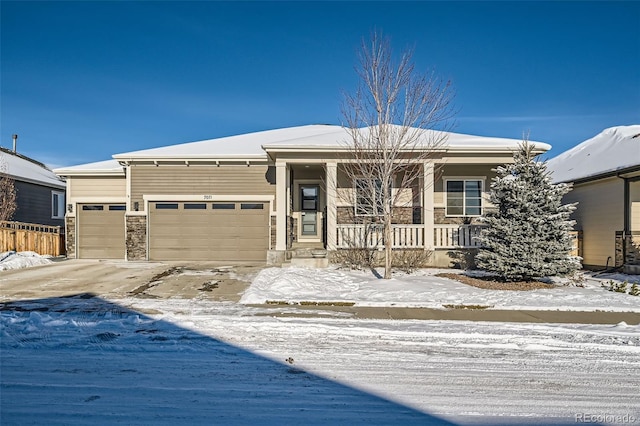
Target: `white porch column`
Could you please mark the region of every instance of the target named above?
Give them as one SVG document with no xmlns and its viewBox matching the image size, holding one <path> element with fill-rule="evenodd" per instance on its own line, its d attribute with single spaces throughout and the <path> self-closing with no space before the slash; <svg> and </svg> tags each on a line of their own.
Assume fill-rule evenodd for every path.
<svg viewBox="0 0 640 426">
<path fill-rule="evenodd" d="M 425 239 L 424 244 L 425 250 L 432 250 L 434 247 L 434 232 L 435 234 L 434 225 L 434 166 L 433 162 L 425 162 L 423 165 L 423 197 L 424 203 L 423 207 L 424 237 Z"/>
<path fill-rule="evenodd" d="M 328 162 L 326 165 L 326 194 L 327 216 L 326 224 L 327 228 L 326 232 L 327 238 L 326 244 L 328 250 L 336 250 L 337 240 L 337 205 L 336 201 L 337 195 L 337 162 Z"/>
<path fill-rule="evenodd" d="M 276 240 L 276 251 L 285 251 L 287 247 L 286 237 L 287 235 L 287 190 L 289 186 L 289 175 L 287 172 L 287 166 L 286 162 L 277 160 L 276 163 Z"/>
</svg>

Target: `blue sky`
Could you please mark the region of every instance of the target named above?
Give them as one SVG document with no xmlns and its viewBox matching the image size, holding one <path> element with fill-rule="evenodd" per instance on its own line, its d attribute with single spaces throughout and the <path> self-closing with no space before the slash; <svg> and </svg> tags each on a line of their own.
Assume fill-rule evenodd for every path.
<svg viewBox="0 0 640 426">
<path fill-rule="evenodd" d="M 420 70 L 434 69 L 438 76 L 452 81 L 456 92 L 455 132 L 517 138 L 529 130 L 531 139 L 553 144 L 550 158 L 610 127 L 640 123 L 640 2 L 142 2 L 40 2 L 0 1 L 1 31 L 0 146 L 11 147 L 11 134 L 19 134 L 18 151 L 56 167 L 103 160 L 117 153 L 282 127 L 320 123 L 341 124 L 341 93 L 352 91 L 357 81 L 354 69 L 360 41 L 377 28 L 390 37 L 396 53 L 413 46 L 415 63 Z"/>
</svg>

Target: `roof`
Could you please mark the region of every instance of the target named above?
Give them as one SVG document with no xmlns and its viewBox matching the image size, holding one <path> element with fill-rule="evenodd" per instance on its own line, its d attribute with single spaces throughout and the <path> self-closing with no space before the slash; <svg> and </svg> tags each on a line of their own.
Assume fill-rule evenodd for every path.
<svg viewBox="0 0 640 426">
<path fill-rule="evenodd" d="M 610 127 L 592 138 L 557 156 L 547 162 L 547 169 L 553 173 L 553 180 L 557 182 L 568 182 L 580 180 L 593 179 L 605 175 L 623 171 L 635 167 L 640 167 L 640 125 Z"/>
<path fill-rule="evenodd" d="M 0 148 L 0 163 L 4 163 L 7 174 L 15 180 L 60 189 L 65 189 L 66 183 L 43 164 L 26 156 L 14 152 L 5 148 Z"/>
<path fill-rule="evenodd" d="M 72 166 L 54 169 L 55 173 L 60 176 L 89 175 L 120 175 L 124 176 L 124 170 L 117 160 L 112 159 L 103 161 Z"/>
<path fill-rule="evenodd" d="M 126 161 L 132 160 L 189 159 L 267 159 L 267 152 L 281 150 L 334 150 L 347 149 L 347 141 L 351 138 L 344 127 L 333 125 L 307 125 L 302 126 L 270 130 L 168 146 L 113 155 L 115 160 Z M 444 149 L 448 151 L 475 151 L 482 152 L 496 150 L 503 151 L 507 150 L 514 151 L 522 141 L 514 139 L 476 136 L 456 133 L 448 133 L 448 138 Z M 548 144 L 537 142 L 532 142 L 540 152 L 544 152 L 552 147 Z M 425 129 L 426 138 L 433 136 L 439 136 L 444 133 Z"/>
</svg>

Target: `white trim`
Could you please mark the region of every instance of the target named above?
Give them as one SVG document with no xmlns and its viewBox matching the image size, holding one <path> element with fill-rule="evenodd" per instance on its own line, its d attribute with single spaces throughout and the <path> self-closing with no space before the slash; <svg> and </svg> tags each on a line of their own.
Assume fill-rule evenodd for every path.
<svg viewBox="0 0 640 426">
<path fill-rule="evenodd" d="M 51 219 L 64 219 L 66 211 L 66 198 L 64 189 L 60 191 L 58 190 L 51 190 Z M 54 215 L 54 204 L 58 210 L 58 215 Z M 57 203 L 54 201 L 57 196 Z M 62 202 L 59 201 L 62 199 Z"/>
<path fill-rule="evenodd" d="M 126 197 L 73 197 L 75 198 L 69 199 L 69 203 L 78 204 L 115 204 L 113 203 L 122 204 L 126 204 Z"/>
<path fill-rule="evenodd" d="M 276 164 L 276 213 L 277 217 L 276 222 L 276 251 L 285 251 L 287 248 L 287 221 L 288 205 L 287 189 L 289 186 L 289 176 L 287 163 L 278 161 Z"/>
<path fill-rule="evenodd" d="M 443 186 L 443 197 L 445 212 L 445 217 L 479 217 L 483 215 L 486 201 L 485 198 L 486 176 L 442 176 Z M 447 194 L 448 196 L 447 185 L 447 181 L 463 181 L 463 214 L 456 215 L 448 213 Z M 474 215 L 464 214 L 466 207 L 466 196 L 464 190 L 464 181 L 481 181 L 480 196 L 480 214 Z"/>
</svg>

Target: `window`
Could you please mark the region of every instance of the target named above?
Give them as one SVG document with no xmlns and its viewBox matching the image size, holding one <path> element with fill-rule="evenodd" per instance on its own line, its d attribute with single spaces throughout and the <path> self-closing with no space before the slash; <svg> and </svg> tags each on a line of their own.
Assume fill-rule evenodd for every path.
<svg viewBox="0 0 640 426">
<path fill-rule="evenodd" d="M 83 211 L 102 211 L 104 210 L 104 206 L 102 205 L 83 205 L 82 208 Z"/>
<path fill-rule="evenodd" d="M 207 207 L 205 203 L 185 203 L 184 205 L 184 209 L 187 210 L 197 210 L 206 209 Z"/>
<path fill-rule="evenodd" d="M 357 216 L 378 216 L 382 214 L 383 210 L 383 204 L 382 183 L 379 179 L 357 178 L 355 181 L 355 194 L 356 198 L 355 207 L 355 212 Z"/>
<path fill-rule="evenodd" d="M 156 203 L 155 207 L 159 210 L 162 209 L 178 209 L 178 203 Z"/>
<path fill-rule="evenodd" d="M 51 199 L 52 212 L 51 217 L 54 219 L 63 219 L 65 212 L 65 193 L 57 191 L 51 191 L 52 198 Z"/>
<path fill-rule="evenodd" d="M 231 210 L 235 209 L 235 204 L 233 203 L 215 203 L 212 205 L 212 209 L 217 210 L 215 209 L 222 210 Z"/>
<path fill-rule="evenodd" d="M 480 179 L 451 179 L 445 180 L 446 194 L 446 216 L 480 216 L 482 213 L 482 193 L 483 181 Z"/>
<path fill-rule="evenodd" d="M 126 206 L 124 205 L 109 205 L 109 211 L 124 211 L 126 210 Z"/>
<path fill-rule="evenodd" d="M 263 204 L 243 203 L 241 205 L 241 210 L 265 209 Z"/>
</svg>

